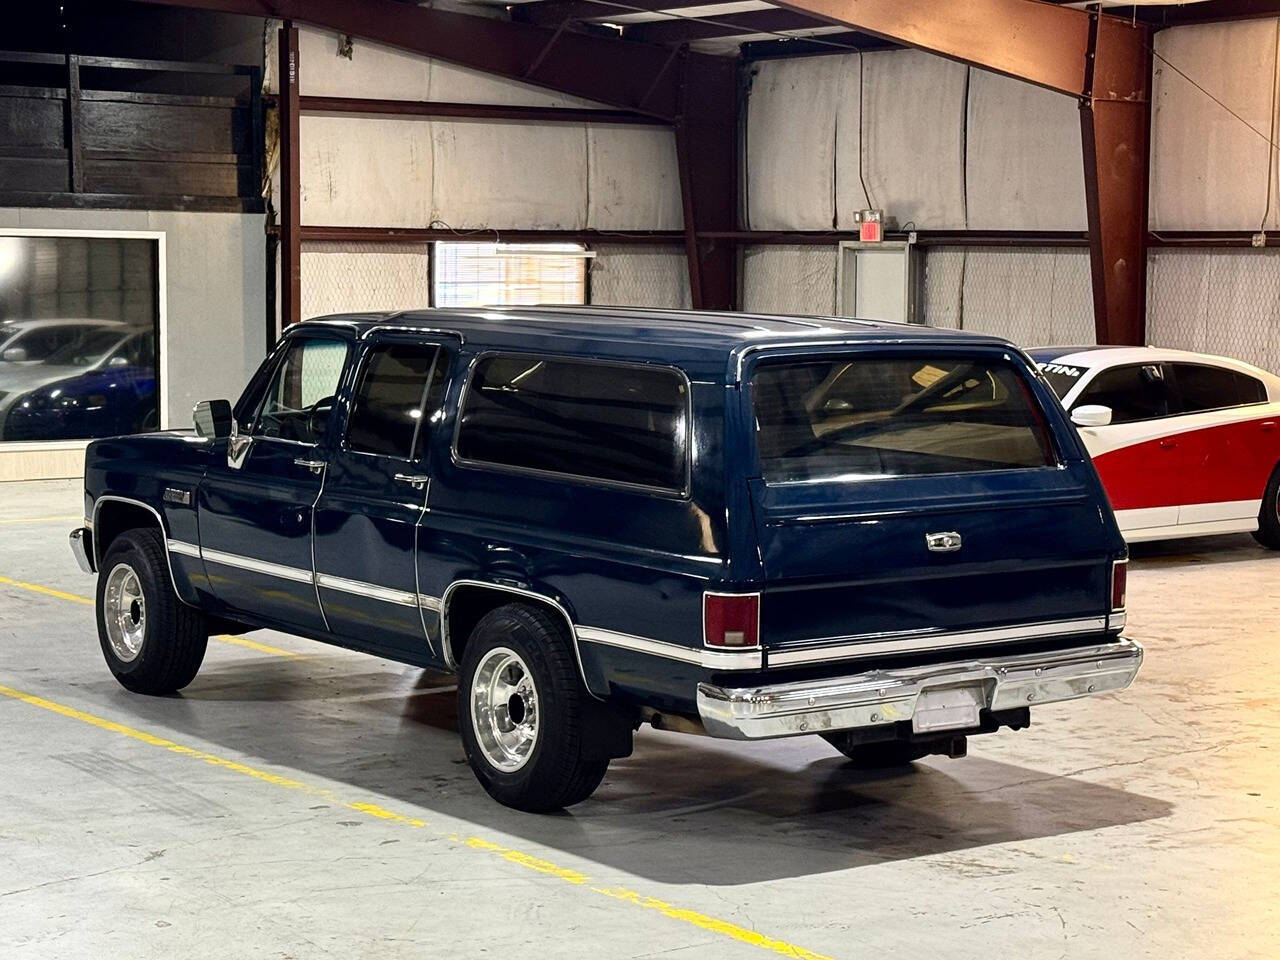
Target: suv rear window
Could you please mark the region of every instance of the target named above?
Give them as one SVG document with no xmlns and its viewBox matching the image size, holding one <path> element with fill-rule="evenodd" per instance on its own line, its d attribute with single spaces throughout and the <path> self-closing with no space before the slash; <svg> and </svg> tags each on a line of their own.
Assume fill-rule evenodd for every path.
<svg viewBox="0 0 1280 960">
<path fill-rule="evenodd" d="M 789 361 L 761 364 L 752 379 L 758 446 L 767 482 L 864 478 L 980 471 L 1048 466 L 1056 462 L 1039 408 L 1022 375 L 1004 361 L 921 356 L 913 357 Z"/>
<path fill-rule="evenodd" d="M 520 355 L 491 355 L 477 363 L 463 403 L 456 443 L 459 458 L 519 469 L 676 492 L 687 489 L 688 400 L 686 380 L 672 368 Z"/>
</svg>

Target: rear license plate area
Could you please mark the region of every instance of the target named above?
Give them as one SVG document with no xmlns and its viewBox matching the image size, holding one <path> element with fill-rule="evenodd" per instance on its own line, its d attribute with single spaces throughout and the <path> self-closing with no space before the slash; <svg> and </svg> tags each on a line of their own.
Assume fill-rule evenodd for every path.
<svg viewBox="0 0 1280 960">
<path fill-rule="evenodd" d="M 986 692 L 984 683 L 977 682 L 958 686 L 926 688 L 918 696 L 912 720 L 912 728 L 914 733 L 925 733 L 973 727 L 979 726 L 980 711 L 986 707 Z"/>
</svg>

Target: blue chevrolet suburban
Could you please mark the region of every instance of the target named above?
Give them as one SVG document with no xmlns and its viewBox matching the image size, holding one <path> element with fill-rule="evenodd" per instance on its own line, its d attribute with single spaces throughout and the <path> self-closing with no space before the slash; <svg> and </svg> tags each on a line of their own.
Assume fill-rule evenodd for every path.
<svg viewBox="0 0 1280 960">
<path fill-rule="evenodd" d="M 964 755 L 967 735 L 1027 726 L 1031 706 L 1120 690 L 1134 679 L 1143 649 L 1124 637 L 1126 548 L 1091 462 L 1049 387 L 1023 352 L 997 338 L 861 320 L 605 308 L 512 308 L 345 315 L 293 325 L 235 403 L 208 400 L 195 408 L 196 433 L 158 433 L 92 442 L 86 453 L 86 525 L 70 535 L 82 568 L 96 572 L 99 639 L 109 668 L 126 689 L 170 695 L 195 679 L 211 632 L 271 628 L 458 676 L 458 719 L 465 751 L 479 781 L 498 802 L 529 811 L 553 810 L 588 798 L 641 724 L 737 740 L 818 735 L 863 768 L 905 763 L 931 754 Z"/>
</svg>

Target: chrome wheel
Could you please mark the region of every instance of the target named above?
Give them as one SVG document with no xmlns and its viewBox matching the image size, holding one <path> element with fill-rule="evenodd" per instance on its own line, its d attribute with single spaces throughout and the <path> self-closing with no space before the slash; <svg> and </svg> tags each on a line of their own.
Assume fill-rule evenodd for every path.
<svg viewBox="0 0 1280 960">
<path fill-rule="evenodd" d="M 498 647 L 485 653 L 473 676 L 470 692 L 470 712 L 476 739 L 488 763 L 502 772 L 509 773 L 520 769 L 528 760 L 537 742 L 539 727 L 539 705 L 537 689 L 530 671 L 520 656 L 509 648 Z"/>
<path fill-rule="evenodd" d="M 145 638 L 146 606 L 139 578 L 133 568 L 128 563 L 119 563 L 109 572 L 103 596 L 104 618 L 109 643 L 115 656 L 123 662 L 131 662 L 139 655 Z"/>
</svg>

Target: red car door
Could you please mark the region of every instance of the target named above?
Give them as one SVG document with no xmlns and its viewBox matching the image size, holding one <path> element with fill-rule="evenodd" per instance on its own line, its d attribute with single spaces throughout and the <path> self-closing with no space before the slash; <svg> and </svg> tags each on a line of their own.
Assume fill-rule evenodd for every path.
<svg viewBox="0 0 1280 960">
<path fill-rule="evenodd" d="M 1280 421 L 1266 405 L 1266 390 L 1261 382 L 1241 372 L 1211 364 L 1178 362 L 1169 365 L 1174 401 L 1179 409 L 1183 429 L 1176 438 L 1182 449 L 1187 472 L 1183 482 L 1185 490 L 1178 524 L 1182 525 L 1256 519 L 1265 486 L 1280 456 Z"/>
</svg>

